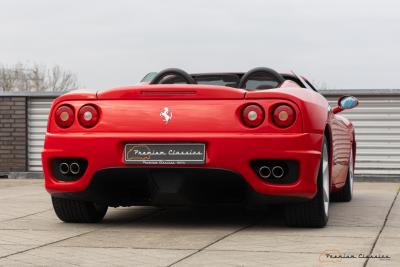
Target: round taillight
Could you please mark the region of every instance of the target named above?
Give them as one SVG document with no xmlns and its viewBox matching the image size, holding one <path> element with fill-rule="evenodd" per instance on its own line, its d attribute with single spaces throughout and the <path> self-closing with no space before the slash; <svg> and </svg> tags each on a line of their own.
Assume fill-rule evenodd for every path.
<svg viewBox="0 0 400 267">
<path fill-rule="evenodd" d="M 295 119 L 295 113 L 294 109 L 290 106 L 285 104 L 282 104 L 275 107 L 272 117 L 274 124 L 281 128 L 286 128 L 290 126 L 294 123 Z"/>
<path fill-rule="evenodd" d="M 78 113 L 78 118 L 79 122 L 83 127 L 88 128 L 95 126 L 99 119 L 99 113 L 96 107 L 92 105 L 85 105 L 81 107 Z"/>
<path fill-rule="evenodd" d="M 62 128 L 67 128 L 71 126 L 73 124 L 74 120 L 74 110 L 71 106 L 67 105 L 63 105 L 58 108 L 57 109 L 55 113 L 55 120 L 58 126 Z"/>
<path fill-rule="evenodd" d="M 245 125 L 249 127 L 256 127 L 260 125 L 263 121 L 265 116 L 263 108 L 261 106 L 254 104 L 252 104 L 245 107 L 242 112 L 242 119 Z"/>
</svg>

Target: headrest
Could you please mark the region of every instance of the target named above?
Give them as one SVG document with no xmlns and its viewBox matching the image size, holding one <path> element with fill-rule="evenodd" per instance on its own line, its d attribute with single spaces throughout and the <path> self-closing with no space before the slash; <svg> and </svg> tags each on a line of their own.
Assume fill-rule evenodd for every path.
<svg viewBox="0 0 400 267">
<path fill-rule="evenodd" d="M 276 85 L 266 84 L 263 84 L 259 85 L 255 88 L 258 89 L 271 89 L 276 88 Z"/>
</svg>

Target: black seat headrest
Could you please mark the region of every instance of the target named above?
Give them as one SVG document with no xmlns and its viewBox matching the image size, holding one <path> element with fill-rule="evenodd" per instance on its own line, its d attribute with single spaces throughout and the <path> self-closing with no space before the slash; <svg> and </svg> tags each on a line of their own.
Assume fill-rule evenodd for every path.
<svg viewBox="0 0 400 267">
<path fill-rule="evenodd" d="M 271 89 L 276 88 L 277 85 L 267 84 L 263 84 L 259 85 L 255 88 L 258 89 Z"/>
</svg>

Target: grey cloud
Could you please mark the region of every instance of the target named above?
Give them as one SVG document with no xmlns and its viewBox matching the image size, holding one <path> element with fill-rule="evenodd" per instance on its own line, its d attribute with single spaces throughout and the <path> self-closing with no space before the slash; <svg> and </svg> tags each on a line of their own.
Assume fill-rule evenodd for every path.
<svg viewBox="0 0 400 267">
<path fill-rule="evenodd" d="M 270 1 L 174 0 L 100 1 L 2 0 L 0 4 L 0 63 L 13 64 L 18 61 L 30 61 L 49 65 L 58 64 L 78 74 L 80 81 L 87 87 L 104 88 L 135 83 L 148 72 L 172 66 L 183 68 L 190 72 L 213 71 L 245 71 L 256 66 L 268 66 L 284 71 L 293 69 L 319 83 L 325 82 L 329 86 L 335 88 L 400 88 L 400 82 L 397 76 L 400 71 L 400 54 L 397 50 L 400 46 L 400 29 L 399 2 L 394 0 L 379 1 L 363 0 L 314 0 L 300 1 L 278 0 Z"/>
</svg>

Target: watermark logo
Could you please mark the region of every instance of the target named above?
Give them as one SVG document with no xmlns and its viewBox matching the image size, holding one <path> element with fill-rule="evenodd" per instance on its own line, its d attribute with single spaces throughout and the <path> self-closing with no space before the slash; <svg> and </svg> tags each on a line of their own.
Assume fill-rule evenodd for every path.
<svg viewBox="0 0 400 267">
<path fill-rule="evenodd" d="M 389 255 L 385 254 L 376 254 L 370 253 L 372 254 L 358 253 L 349 253 L 340 251 L 335 249 L 330 249 L 332 250 L 327 250 L 321 251 L 320 255 L 318 256 L 318 260 L 320 263 L 331 264 L 344 264 L 349 262 L 349 260 L 356 259 L 373 259 L 386 260 L 390 260 L 391 258 Z"/>
</svg>

